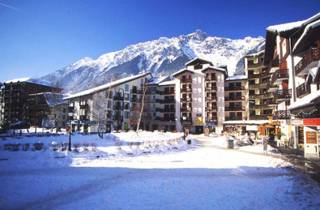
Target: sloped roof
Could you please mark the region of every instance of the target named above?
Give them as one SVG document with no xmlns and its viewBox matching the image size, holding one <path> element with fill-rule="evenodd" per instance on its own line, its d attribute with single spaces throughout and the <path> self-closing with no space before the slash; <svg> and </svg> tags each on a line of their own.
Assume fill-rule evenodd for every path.
<svg viewBox="0 0 320 210">
<path fill-rule="evenodd" d="M 296 53 L 301 52 L 305 50 L 310 47 L 310 44 L 319 39 L 320 35 L 320 19 L 316 21 L 311 23 L 305 27 L 303 32 L 302 34 L 296 42 L 293 48 L 293 52 Z"/>
<path fill-rule="evenodd" d="M 63 99 L 69 99 L 74 98 L 91 94 L 109 88 L 120 85 L 124 83 L 129 82 L 136 79 L 149 75 L 150 75 L 150 72 L 146 72 L 148 73 L 144 73 L 133 76 L 128 77 L 111 82 L 108 83 L 100 86 L 82 91 L 68 96 L 65 98 Z"/>
<path fill-rule="evenodd" d="M 194 73 L 202 75 L 204 74 L 200 72 L 202 71 L 197 70 L 193 70 L 184 68 L 185 69 L 182 69 L 172 74 L 173 78 L 174 77 L 182 73 L 187 71 L 191 73 Z"/>
<path fill-rule="evenodd" d="M 202 63 L 203 64 L 208 64 L 212 66 L 213 66 L 212 62 L 209 61 L 205 59 L 197 57 L 198 58 L 195 58 L 185 63 L 185 66 L 188 66 L 196 64 L 198 62 Z"/>
<path fill-rule="evenodd" d="M 318 20 L 320 17 L 320 13 L 317 13 L 317 14 L 307 19 L 300 21 L 275 25 L 267 27 L 266 30 L 266 38 L 265 57 L 264 61 L 266 65 L 271 59 L 272 59 L 275 45 L 276 45 L 276 36 L 279 35 L 283 37 L 287 38 L 298 32 L 300 33 L 299 30 L 301 30 L 309 24 L 313 22 Z"/>
<path fill-rule="evenodd" d="M 311 106 L 313 105 L 312 101 L 320 97 L 320 90 L 316 90 L 318 91 L 313 92 L 306 96 L 297 100 L 297 101 L 291 104 L 288 108 L 290 110 L 291 110 L 304 107 L 307 106 Z"/>
<path fill-rule="evenodd" d="M 232 80 L 243 80 L 248 79 L 248 76 L 246 75 L 232 75 L 234 76 L 230 76 L 225 79 L 229 81 Z"/>
</svg>

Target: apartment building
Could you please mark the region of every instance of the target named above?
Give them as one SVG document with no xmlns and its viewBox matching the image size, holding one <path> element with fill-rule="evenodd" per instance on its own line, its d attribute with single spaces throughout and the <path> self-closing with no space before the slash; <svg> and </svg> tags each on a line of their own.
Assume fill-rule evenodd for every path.
<svg viewBox="0 0 320 210">
<path fill-rule="evenodd" d="M 248 84 L 248 79 L 246 75 L 238 75 L 234 76 L 231 76 L 226 78 L 225 83 L 225 121 L 237 121 L 248 120 L 249 118 L 249 105 Z"/>
<path fill-rule="evenodd" d="M 276 100 L 279 100 L 274 98 L 275 94 L 270 91 L 277 91 L 279 87 L 270 84 L 271 74 L 268 69 L 264 64 L 264 50 L 254 54 L 250 54 L 245 57 L 245 74 L 247 75 L 248 79 L 249 106 L 249 113 L 248 120 L 268 120 L 268 118 L 273 116 L 275 111 Z"/>
<path fill-rule="evenodd" d="M 319 142 L 318 137 L 320 136 L 317 128 L 320 124 L 319 111 L 319 81 L 318 77 L 320 54 L 320 50 L 319 35 L 320 29 L 319 25 L 320 13 L 312 17 L 302 21 L 290 23 L 271 26 L 267 27 L 266 45 L 265 64 L 269 65 L 271 70 L 276 67 L 272 72 L 272 79 L 279 89 L 277 95 L 278 99 L 281 94 L 282 100 L 277 100 L 277 111 L 284 113 L 283 116 L 288 116 L 291 111 L 291 119 L 281 123 L 281 140 L 287 141 L 289 145 L 295 148 L 299 148 L 304 150 L 306 156 L 310 156 L 319 157 Z"/>
<path fill-rule="evenodd" d="M 148 82 L 146 95 L 144 100 L 145 104 L 143 111 L 145 126 L 142 127 L 146 130 L 151 130 L 172 131 L 176 131 L 176 125 L 175 108 L 176 104 L 175 97 L 175 81 L 169 77 L 163 78 L 155 78 Z"/>
<path fill-rule="evenodd" d="M 28 110 L 27 119 L 31 126 L 35 127 L 54 128 L 60 129 L 61 128 L 65 128 L 67 120 L 67 102 L 63 100 L 63 96 L 61 93 L 44 92 L 40 93 L 30 94 L 26 102 Z"/>
<path fill-rule="evenodd" d="M 68 109 L 69 121 L 72 126 L 72 131 L 91 132 L 118 130 L 136 129 L 139 122 L 140 114 L 142 107 L 143 96 L 147 89 L 146 84 L 151 77 L 151 73 L 142 73 L 137 75 L 124 78 L 90 89 L 76 93 L 65 98 L 68 102 Z"/>
<path fill-rule="evenodd" d="M 187 128 L 196 133 L 202 133 L 205 126 L 212 125 L 217 132 L 222 131 L 224 119 L 224 81 L 227 74 L 226 69 L 222 68 L 214 67 L 212 63 L 203 59 L 197 58 L 186 63 L 186 67 L 184 69 L 180 70 L 173 74 L 176 82 L 175 96 L 176 100 L 176 108 L 177 130 L 182 130 L 183 128 Z"/>
<path fill-rule="evenodd" d="M 61 92 L 60 88 L 53 87 L 37 83 L 26 78 L 24 79 L 18 79 L 4 82 L 0 88 L 0 121 L 8 121 L 11 125 L 15 125 L 16 128 L 27 128 L 31 125 L 37 125 L 41 122 L 43 115 L 40 114 L 48 111 L 46 106 L 39 106 L 36 111 L 29 104 L 30 100 L 34 97 L 33 94 L 44 93 L 55 93 L 57 94 Z"/>
</svg>

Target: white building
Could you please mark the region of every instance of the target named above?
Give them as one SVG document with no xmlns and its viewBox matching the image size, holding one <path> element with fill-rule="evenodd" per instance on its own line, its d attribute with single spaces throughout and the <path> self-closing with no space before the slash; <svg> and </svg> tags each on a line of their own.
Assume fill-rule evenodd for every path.
<svg viewBox="0 0 320 210">
<path fill-rule="evenodd" d="M 135 129 L 137 126 L 141 108 L 142 97 L 146 82 L 150 79 L 151 75 L 150 73 L 143 73 L 138 75 L 128 77 L 112 82 L 90 89 L 76 93 L 65 98 L 69 104 L 69 117 L 73 131 L 90 132 L 106 131 L 114 129 Z"/>
<path fill-rule="evenodd" d="M 221 132 L 223 128 L 224 115 L 224 81 L 227 74 L 226 69 L 222 68 L 214 67 L 212 63 L 203 59 L 197 58 L 186 63 L 186 68 L 183 69 L 173 74 L 176 81 L 176 93 L 175 91 L 176 106 L 177 130 L 182 130 L 183 128 L 187 128 L 196 133 L 202 133 L 205 126 L 213 126 L 216 132 Z"/>
</svg>

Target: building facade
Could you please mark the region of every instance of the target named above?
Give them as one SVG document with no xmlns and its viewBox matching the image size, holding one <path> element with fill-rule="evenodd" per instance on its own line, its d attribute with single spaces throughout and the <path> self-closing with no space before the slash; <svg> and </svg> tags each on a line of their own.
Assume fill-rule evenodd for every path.
<svg viewBox="0 0 320 210">
<path fill-rule="evenodd" d="M 26 79 L 16 80 L 4 82 L 0 88 L 0 121 L 6 121 L 11 124 L 15 124 L 17 128 L 19 127 L 26 128 L 37 123 L 43 119 L 38 118 L 38 113 L 42 113 L 47 114 L 47 107 L 43 106 L 39 106 L 35 111 L 33 107 L 28 105 L 34 94 L 42 93 L 46 92 L 53 93 L 61 93 L 61 88 L 52 87 L 45 85 L 32 82 Z"/>
<path fill-rule="evenodd" d="M 227 77 L 225 83 L 225 121 L 238 121 L 248 120 L 249 118 L 249 105 L 248 84 L 248 79 L 246 75 L 239 75 L 235 76 Z"/>
<path fill-rule="evenodd" d="M 268 69 L 264 64 L 264 51 L 262 51 L 254 54 L 250 54 L 245 57 L 245 72 L 248 77 L 248 82 L 249 104 L 249 113 L 248 120 L 268 120 L 269 117 L 272 117 L 275 111 L 275 97 L 274 99 L 275 94 L 272 93 L 271 90 L 277 90 L 277 87 L 270 85 L 271 74 Z"/>
<path fill-rule="evenodd" d="M 69 122 L 72 126 L 72 131 L 91 132 L 102 132 L 114 130 L 123 130 L 136 129 L 139 122 L 140 114 L 142 107 L 143 96 L 146 90 L 146 85 L 151 76 L 150 73 L 145 73 L 125 78 L 100 86 L 71 95 L 65 98 L 68 102 L 69 106 L 68 107 Z"/>
<path fill-rule="evenodd" d="M 211 62 L 198 58 L 197 58 L 186 63 L 186 68 L 179 71 L 173 74 L 176 81 L 176 93 L 175 91 L 176 106 L 177 130 L 182 130 L 183 128 L 187 128 L 196 133 L 202 133 L 205 126 L 212 126 L 217 132 L 222 131 L 224 119 L 224 81 L 227 74 L 226 69 L 214 67 Z"/>
<path fill-rule="evenodd" d="M 312 17 L 303 21 L 272 26 L 267 27 L 265 63 L 269 66 L 271 71 L 275 65 L 279 67 L 273 72 L 273 80 L 278 86 L 277 98 L 281 95 L 280 100 L 277 101 L 277 111 L 286 119 L 280 123 L 281 133 L 280 142 L 296 149 L 300 149 L 304 151 L 306 156 L 319 157 L 319 133 L 317 128 L 320 124 L 317 122 L 319 118 L 318 114 L 318 104 L 319 82 L 318 78 L 320 54 L 319 49 L 320 49 L 319 36 L 320 28 L 318 23 L 320 18 L 320 13 Z"/>
</svg>

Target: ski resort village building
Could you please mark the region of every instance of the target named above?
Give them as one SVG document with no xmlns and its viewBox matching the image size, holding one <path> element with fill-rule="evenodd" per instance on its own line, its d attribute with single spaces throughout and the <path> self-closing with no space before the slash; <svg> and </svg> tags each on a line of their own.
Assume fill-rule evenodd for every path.
<svg viewBox="0 0 320 210">
<path fill-rule="evenodd" d="M 26 78 L 27 79 L 18 79 L 4 82 L 0 88 L 0 121 L 10 123 L 12 128 L 20 128 L 32 126 L 38 127 L 42 127 L 43 118 L 44 120 L 47 116 L 52 114 L 50 107 L 44 97 L 41 100 L 38 96 L 46 93 L 46 95 L 51 94 L 59 95 L 62 100 L 61 89 L 59 88 L 53 87 L 37 83 L 30 80 Z"/>
<path fill-rule="evenodd" d="M 211 126 L 215 128 L 217 132 L 221 132 L 223 127 L 224 117 L 224 81 L 227 74 L 226 69 L 214 67 L 211 62 L 198 58 L 197 58 L 187 63 L 185 68 L 173 74 L 176 80 L 176 90 L 175 97 L 177 102 L 176 107 L 177 129 L 182 131 L 182 128 L 189 128 L 191 132 L 202 133 L 205 125 Z"/>
<path fill-rule="evenodd" d="M 91 132 L 106 131 L 110 131 L 114 129 L 121 130 L 136 129 L 140 116 L 142 105 L 143 96 L 146 90 L 146 84 L 152 75 L 149 73 L 143 73 L 138 75 L 125 78 L 112 82 L 90 89 L 76 93 L 65 98 L 69 102 L 68 111 L 69 119 L 71 123 L 73 131 Z"/>
<path fill-rule="evenodd" d="M 196 58 L 186 63 L 183 69 L 178 70 L 168 77 L 154 77 L 148 72 L 124 78 L 90 89 L 75 93 L 64 98 L 64 103 L 60 96 L 61 89 L 43 85 L 24 80 L 9 81 L 1 85 L 0 94 L 0 121 L 7 121 L 12 124 L 24 122 L 29 125 L 38 127 L 54 123 L 55 127 L 64 127 L 67 123 L 71 125 L 73 131 L 90 132 L 137 129 L 149 130 L 180 131 L 187 129 L 193 133 L 203 133 L 206 127 L 218 133 L 225 131 L 243 134 L 248 132 L 257 136 L 269 136 L 276 144 L 297 149 L 303 150 L 306 156 L 319 157 L 320 123 L 320 13 L 304 21 L 271 26 L 266 29 L 265 49 L 254 53 L 247 54 L 244 58 L 244 74 L 229 76 L 226 68 L 215 67 L 212 62 L 201 58 Z"/>
<path fill-rule="evenodd" d="M 319 131 L 320 121 L 319 109 L 320 101 L 320 82 L 319 78 L 320 58 L 320 12 L 318 14 L 306 20 L 302 21 L 272 26 L 267 28 L 265 55 L 265 64 L 269 66 L 272 74 L 271 84 L 275 86 L 274 91 L 276 93 L 277 105 L 278 129 L 279 127 L 278 138 L 280 143 L 285 144 L 294 148 L 303 150 L 306 156 L 315 157 L 319 158 L 319 143 L 320 135 Z"/>
</svg>

